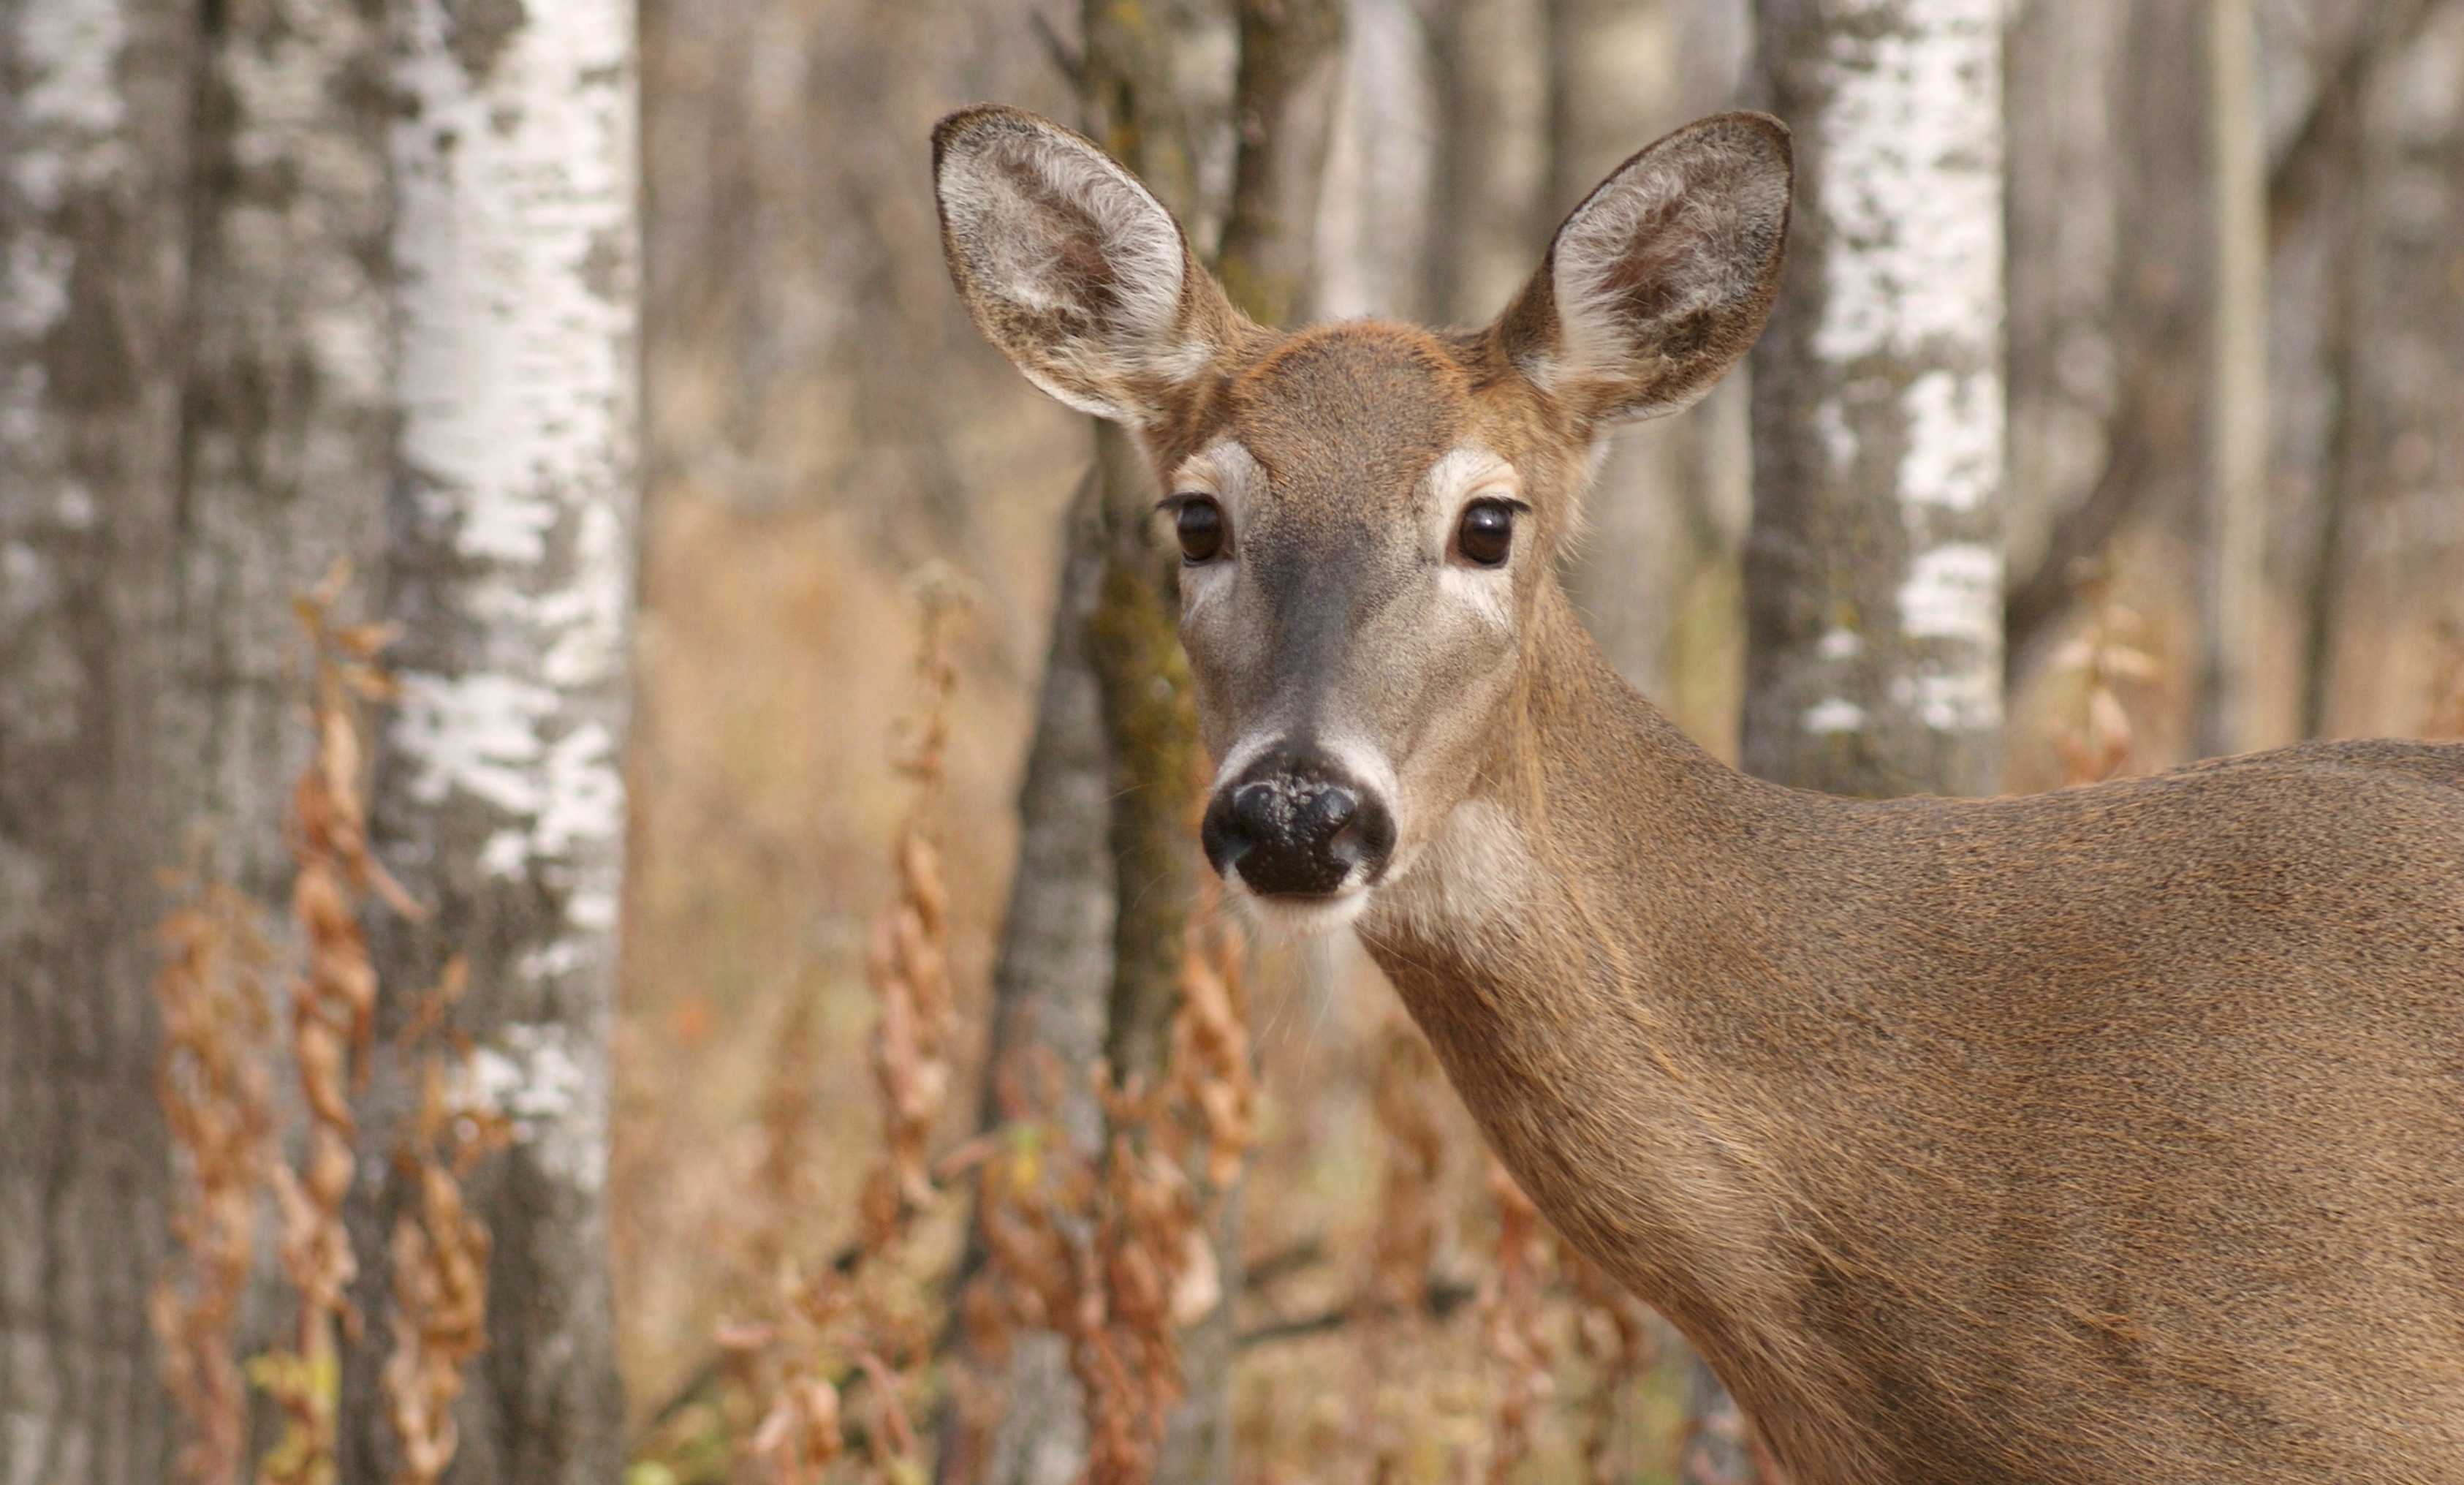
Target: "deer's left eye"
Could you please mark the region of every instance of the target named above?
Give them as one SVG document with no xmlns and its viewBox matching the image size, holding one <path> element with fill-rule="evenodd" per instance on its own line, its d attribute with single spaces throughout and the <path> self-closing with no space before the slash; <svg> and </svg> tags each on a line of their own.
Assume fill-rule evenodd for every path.
<svg viewBox="0 0 2464 1485">
<path fill-rule="evenodd" d="M 1221 509 L 1213 499 L 1200 496 L 1189 496 L 1180 500 L 1175 513 L 1176 535 L 1185 562 L 1201 565 L 1219 556 L 1223 546 L 1224 525 Z"/>
<path fill-rule="evenodd" d="M 1513 506 L 1502 500 L 1478 500 L 1468 506 L 1463 514 L 1456 538 L 1456 548 L 1464 560 L 1481 566 L 1495 567 L 1503 565 L 1510 553 L 1515 511 Z"/>
</svg>

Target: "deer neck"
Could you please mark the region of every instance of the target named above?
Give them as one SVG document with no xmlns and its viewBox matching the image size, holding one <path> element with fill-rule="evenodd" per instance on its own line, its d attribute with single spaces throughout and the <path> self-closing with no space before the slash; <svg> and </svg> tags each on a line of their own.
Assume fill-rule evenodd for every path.
<svg viewBox="0 0 2464 1485">
<path fill-rule="evenodd" d="M 1736 1357 L 1760 1349 L 1756 1311 L 1771 1314 L 1775 1345 L 1788 1285 L 1765 1238 L 1788 1219 L 1786 1192 L 1798 1179 L 1769 1132 L 1802 1116 L 1804 1090 L 1768 1086 L 1816 1069 L 1742 1071 L 1726 1053 L 1740 1027 L 1771 1024 L 1757 1006 L 1785 991 L 1757 975 L 1757 935 L 1784 923 L 1779 865 L 1765 853 L 1809 807 L 1810 798 L 1744 777 L 1704 753 L 1618 677 L 1554 590 L 1543 598 L 1526 678 L 1476 790 L 1454 809 L 1359 922 L 1359 934 L 1436 1048 L 1459 1090 L 1508 1166 L 1564 1234 L 1713 1351 Z"/>
</svg>

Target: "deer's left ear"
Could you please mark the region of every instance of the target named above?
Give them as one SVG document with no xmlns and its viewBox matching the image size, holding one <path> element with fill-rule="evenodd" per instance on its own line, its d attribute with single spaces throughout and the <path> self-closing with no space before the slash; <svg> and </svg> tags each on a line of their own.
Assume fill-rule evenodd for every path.
<svg viewBox="0 0 2464 1485">
<path fill-rule="evenodd" d="M 1491 329 L 1502 349 L 1533 383 L 1594 421 L 1657 416 L 1681 410 L 1703 397 L 1760 334 L 1778 285 L 1793 180 L 1790 134 L 1785 124 L 1764 113 L 1734 112 L 1699 121 L 1640 150 L 1589 195 L 1560 227 L 1538 272 Z"/>
</svg>

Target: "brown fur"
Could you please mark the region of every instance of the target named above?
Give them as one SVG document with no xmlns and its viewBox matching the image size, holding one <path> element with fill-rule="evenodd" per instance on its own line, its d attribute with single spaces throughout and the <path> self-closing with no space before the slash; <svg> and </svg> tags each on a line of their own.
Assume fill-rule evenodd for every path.
<svg viewBox="0 0 2464 1485">
<path fill-rule="evenodd" d="M 1239 320 L 1193 265 L 1173 333 L 1197 349 L 1189 375 L 1143 379 L 1154 346 L 1053 345 L 1049 336 L 1100 340 L 1113 266 L 1068 210 L 1044 211 L 1090 297 L 1033 323 L 970 277 L 984 255 L 953 237 L 952 267 L 987 334 L 1031 369 L 1064 364 L 1106 388 L 1170 481 L 1221 440 L 1237 440 L 1264 487 L 1225 492 L 1232 554 L 1182 622 L 1210 744 L 1309 728 L 1369 740 L 1393 765 L 1399 849 L 1357 925 L 1502 1156 L 1566 1236 L 1681 1325 L 1754 1415 L 1796 1484 L 2464 1480 L 2464 747 L 2393 742 L 2317 744 L 2053 795 L 1981 801 L 1833 799 L 1749 780 L 1704 755 L 1617 677 L 1576 622 L 1553 573 L 1601 422 L 1683 404 L 1744 352 L 1768 310 L 1786 217 L 1786 135 L 1768 120 L 1725 115 L 1639 153 L 1563 227 L 1534 282 L 1490 328 L 1445 335 L 1371 321 L 1278 336 Z M 1510 624 L 1468 616 L 1435 538 L 1451 517 L 1431 467 L 1468 445 L 1504 459 L 1529 510 L 1508 570 L 1467 579 L 1511 585 Z M 1054 129 L 1004 110 L 971 110 L 936 134 L 945 169 L 968 170 L 971 130 Z M 1592 299 L 1564 288 L 1567 253 L 1593 254 Z"/>
<path fill-rule="evenodd" d="M 1486 770 L 1549 885 L 1508 921 L 1433 932 L 1373 908 L 1361 930 L 1508 1164 L 1563 1231 L 1685 1329 L 1754 1416 L 1798 1482 L 2464 1481 L 2464 746 L 2386 742 L 2316 744 L 2050 796 L 1853 803 L 1751 782 L 1700 753 L 1616 677 L 1553 594 Z"/>
</svg>

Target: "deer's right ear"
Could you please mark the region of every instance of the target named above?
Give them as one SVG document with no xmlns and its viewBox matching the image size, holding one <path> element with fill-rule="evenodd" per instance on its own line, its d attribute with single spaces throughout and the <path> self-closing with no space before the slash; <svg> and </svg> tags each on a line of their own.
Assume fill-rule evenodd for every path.
<svg viewBox="0 0 2464 1485">
<path fill-rule="evenodd" d="M 1174 217 L 1133 174 L 1076 133 L 1021 110 L 985 105 L 949 115 L 934 130 L 935 182 L 946 257 L 959 292 L 979 330 L 1037 386 L 1075 409 L 1139 428 L 1161 419 L 1231 333 L 1236 317 L 1213 277 L 1196 262 Z"/>
</svg>

